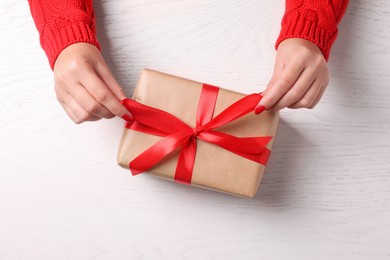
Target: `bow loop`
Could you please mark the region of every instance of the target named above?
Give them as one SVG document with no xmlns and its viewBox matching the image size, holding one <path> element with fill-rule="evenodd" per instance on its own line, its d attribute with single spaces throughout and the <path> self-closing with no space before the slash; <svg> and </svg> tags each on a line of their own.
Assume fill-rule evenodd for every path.
<svg viewBox="0 0 390 260">
<path fill-rule="evenodd" d="M 126 98 L 120 102 L 130 111 L 133 116 L 134 121 L 132 122 L 137 122 L 150 129 L 161 133 L 167 135 L 176 132 L 182 131 L 190 128 L 189 126 L 176 117 L 162 110 L 157 109 L 140 103 L 134 100 Z M 129 124 L 133 124 L 130 121 Z"/>
<path fill-rule="evenodd" d="M 213 119 L 205 125 L 207 127 L 211 129 L 217 128 L 244 116 L 250 112 L 254 111 L 255 108 L 261 99 L 263 97 L 259 94 L 250 94 L 239 100 L 234 103 L 228 107 Z"/>
</svg>

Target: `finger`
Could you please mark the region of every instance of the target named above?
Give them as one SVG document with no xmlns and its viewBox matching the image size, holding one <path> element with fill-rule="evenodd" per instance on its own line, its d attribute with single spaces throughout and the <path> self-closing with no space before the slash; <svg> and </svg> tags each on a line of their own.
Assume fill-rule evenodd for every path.
<svg viewBox="0 0 390 260">
<path fill-rule="evenodd" d="M 105 107 L 96 101 L 86 89 L 85 87 L 80 84 L 76 84 L 76 85 L 72 87 L 67 89 L 69 95 L 73 97 L 78 104 L 88 113 L 97 117 L 104 118 L 113 118 L 115 115 L 112 113 Z"/>
<path fill-rule="evenodd" d="M 302 99 L 305 94 L 314 82 L 316 75 L 314 70 L 310 69 L 305 69 L 295 83 L 290 90 L 277 101 L 273 106 L 268 109 L 273 110 L 279 110 L 289 106 L 297 102 Z"/>
<path fill-rule="evenodd" d="M 96 121 L 100 119 L 100 118 L 90 114 L 83 109 L 74 98 L 69 95 L 63 97 L 63 107 L 64 109 L 72 120 L 77 124 L 84 123 L 82 122 L 89 121 Z"/>
<path fill-rule="evenodd" d="M 109 88 L 114 95 L 120 100 L 122 100 L 126 97 L 123 90 L 119 84 L 115 79 L 110 70 L 105 62 L 101 63 L 98 63 L 97 67 L 97 71 L 98 75 L 102 80 Z"/>
<path fill-rule="evenodd" d="M 274 82 L 279 76 L 283 70 L 284 63 L 277 57 L 274 65 L 274 71 L 272 76 L 270 82 Z M 255 114 L 260 114 L 263 110 L 264 112 L 265 108 L 263 105 L 259 105 L 261 104 L 261 99 L 255 108 Z M 269 87 L 270 84 L 268 84 L 268 86 L 261 92 L 260 93 L 262 99 L 266 94 L 267 92 L 270 88 Z"/>
<path fill-rule="evenodd" d="M 130 113 L 125 108 L 113 94 L 109 89 L 93 70 L 91 68 L 81 79 L 81 83 L 88 91 L 94 98 L 95 100 L 107 108 L 109 111 L 117 116 L 121 117 L 124 115 Z"/>
<path fill-rule="evenodd" d="M 320 92 L 322 88 L 321 85 L 321 80 L 316 79 L 312 84 L 309 89 L 301 99 L 294 103 L 289 105 L 288 108 L 294 108 L 292 109 L 301 108 L 312 108 L 312 105 L 316 98 Z"/>
<path fill-rule="evenodd" d="M 58 99 L 59 102 L 62 107 L 67 114 L 70 119 L 74 122 L 76 122 L 78 119 L 77 118 L 72 111 L 62 100 Z"/>
<path fill-rule="evenodd" d="M 326 85 L 325 85 L 321 87 L 321 89 L 316 97 L 314 101 L 311 105 L 311 108 L 313 108 L 318 104 L 322 97 L 326 89 Z"/>
<path fill-rule="evenodd" d="M 329 77 L 328 73 L 325 73 L 324 77 L 324 81 L 323 79 L 321 89 L 319 92 L 317 96 L 311 106 L 312 107 L 314 108 L 319 102 L 321 99 L 329 83 Z"/>
<path fill-rule="evenodd" d="M 77 117 L 75 115 L 70 108 L 65 102 L 64 100 L 66 100 L 69 95 L 65 90 L 60 87 L 61 86 L 57 84 L 55 85 L 56 97 L 57 99 L 60 104 L 64 110 L 67 114 L 70 119 L 74 122 L 78 121 Z"/>
<path fill-rule="evenodd" d="M 285 67 L 281 73 L 280 76 L 275 79 L 270 81 L 268 85 L 267 90 L 263 97 L 259 102 L 259 106 L 263 106 L 269 108 L 273 106 L 295 83 L 298 78 L 301 74 L 304 69 L 303 65 L 291 65 Z"/>
<path fill-rule="evenodd" d="M 274 82 L 279 78 L 282 73 L 284 67 L 283 63 L 284 64 L 277 56 L 276 59 L 274 66 L 274 69 L 270 82 Z M 268 84 L 264 91 L 261 92 L 262 96 L 266 95 L 266 94 L 270 88 L 270 84 Z"/>
</svg>

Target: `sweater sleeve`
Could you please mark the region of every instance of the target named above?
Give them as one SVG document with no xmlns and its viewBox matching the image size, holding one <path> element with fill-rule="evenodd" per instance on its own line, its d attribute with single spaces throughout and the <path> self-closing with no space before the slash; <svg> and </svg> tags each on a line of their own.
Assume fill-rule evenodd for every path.
<svg viewBox="0 0 390 260">
<path fill-rule="evenodd" d="M 95 18 L 92 0 L 70 0 L 66 1 L 62 0 L 29 0 L 30 11 L 40 36 L 40 43 L 48 58 L 51 69 L 53 69 L 57 57 L 63 49 L 72 44 L 79 42 L 86 42 L 95 45 L 100 51 L 100 46 L 96 36 Z"/>
<path fill-rule="evenodd" d="M 302 38 L 311 41 L 319 47 L 327 61 L 328 61 L 331 48 L 337 36 L 338 31 L 337 27 L 345 11 L 349 0 L 286 0 L 286 6 L 284 15 L 281 23 L 282 27 L 276 42 L 275 47 L 277 49 L 280 43 L 287 38 Z"/>
</svg>

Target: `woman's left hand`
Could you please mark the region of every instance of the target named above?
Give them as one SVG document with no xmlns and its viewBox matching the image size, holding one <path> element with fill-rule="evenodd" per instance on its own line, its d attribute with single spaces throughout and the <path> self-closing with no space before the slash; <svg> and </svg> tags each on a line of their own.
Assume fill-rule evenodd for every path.
<svg viewBox="0 0 390 260">
<path fill-rule="evenodd" d="M 258 113 L 265 108 L 271 110 L 279 110 L 286 107 L 295 109 L 298 108 L 307 108 L 311 109 L 315 107 L 320 100 L 329 82 L 329 77 L 327 63 L 321 51 L 318 46 L 308 40 L 297 38 L 290 38 L 281 42 L 278 48 L 272 77 L 266 88 L 263 92 L 263 97 L 256 108 L 256 112 Z"/>
</svg>

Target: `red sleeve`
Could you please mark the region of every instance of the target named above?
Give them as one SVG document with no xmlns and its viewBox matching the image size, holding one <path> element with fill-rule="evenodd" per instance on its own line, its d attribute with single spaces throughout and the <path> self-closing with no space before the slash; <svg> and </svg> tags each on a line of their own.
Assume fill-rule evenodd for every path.
<svg viewBox="0 0 390 260">
<path fill-rule="evenodd" d="M 31 13 L 40 36 L 40 43 L 48 58 L 51 67 L 53 70 L 55 61 L 61 51 L 69 45 L 79 42 L 85 42 L 93 44 L 100 50 L 100 46 L 96 36 L 95 18 L 92 0 L 73 0 L 69 1 L 59 0 L 29 0 L 29 4 Z"/>
<path fill-rule="evenodd" d="M 316 44 L 320 49 L 324 55 L 325 58 L 328 62 L 330 50 L 337 36 L 338 31 L 337 27 L 345 11 L 349 0 L 286 0 L 286 6 L 285 13 L 283 17 L 281 25 L 282 25 L 281 31 L 275 45 L 276 50 L 282 41 L 288 38 L 302 38 L 310 41 Z"/>
</svg>

